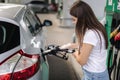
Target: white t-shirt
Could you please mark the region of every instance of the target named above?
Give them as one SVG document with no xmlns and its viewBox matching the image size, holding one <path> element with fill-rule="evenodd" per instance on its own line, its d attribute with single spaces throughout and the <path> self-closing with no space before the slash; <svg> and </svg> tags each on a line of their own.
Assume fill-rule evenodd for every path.
<svg viewBox="0 0 120 80">
<path fill-rule="evenodd" d="M 91 52 L 87 62 L 84 66 L 83 64 L 83 68 L 88 71 L 93 72 L 102 72 L 106 70 L 106 64 L 107 50 L 105 48 L 105 42 L 103 37 L 101 33 L 99 32 L 100 33 L 102 44 L 100 41 L 99 35 L 97 34 L 98 33 L 93 30 L 87 30 L 84 37 L 83 42 L 83 43 L 87 43 L 93 45 L 94 46 L 92 52 Z"/>
</svg>

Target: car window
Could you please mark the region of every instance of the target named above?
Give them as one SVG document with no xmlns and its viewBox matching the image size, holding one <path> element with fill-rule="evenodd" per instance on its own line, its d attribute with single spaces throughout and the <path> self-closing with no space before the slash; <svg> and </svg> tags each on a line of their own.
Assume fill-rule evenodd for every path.
<svg viewBox="0 0 120 80">
<path fill-rule="evenodd" d="M 0 21 L 0 54 L 7 51 L 12 49 L 18 46 L 19 44 L 20 46 L 20 36 L 19 27 L 15 25 L 5 22 Z"/>
<path fill-rule="evenodd" d="M 5 30 L 4 26 L 0 25 L 0 45 L 4 44 L 5 43 L 6 35 L 6 28 Z"/>
<path fill-rule="evenodd" d="M 42 26 L 40 20 L 37 18 L 38 17 L 33 14 L 35 13 L 31 13 L 28 9 L 28 11 L 26 11 L 24 19 L 24 21 L 26 25 L 29 29 L 29 31 L 30 31 L 32 35 L 36 35 L 42 28 Z"/>
</svg>

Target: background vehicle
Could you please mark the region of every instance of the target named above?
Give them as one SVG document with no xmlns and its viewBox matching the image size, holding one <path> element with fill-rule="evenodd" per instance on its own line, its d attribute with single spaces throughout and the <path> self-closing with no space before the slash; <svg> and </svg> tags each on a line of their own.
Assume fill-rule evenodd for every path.
<svg viewBox="0 0 120 80">
<path fill-rule="evenodd" d="M 49 11 L 48 6 L 49 8 L 49 4 L 44 1 L 31 1 L 25 4 L 27 5 L 36 13 L 47 13 Z"/>
<path fill-rule="evenodd" d="M 41 51 L 40 48 L 43 49 L 44 49 L 45 45 L 45 40 L 43 26 L 48 26 L 52 25 L 52 22 L 48 20 L 45 20 L 42 24 L 36 15 L 26 6 L 25 5 L 7 4 L 2 4 L 1 2 L 0 7 L 0 80 L 48 80 L 49 74 L 49 67 L 46 59 L 45 61 L 44 61 L 41 55 Z"/>
<path fill-rule="evenodd" d="M 52 12 L 57 12 L 58 10 L 58 4 L 54 3 L 50 3 L 52 4 L 49 4 L 49 11 Z"/>
</svg>

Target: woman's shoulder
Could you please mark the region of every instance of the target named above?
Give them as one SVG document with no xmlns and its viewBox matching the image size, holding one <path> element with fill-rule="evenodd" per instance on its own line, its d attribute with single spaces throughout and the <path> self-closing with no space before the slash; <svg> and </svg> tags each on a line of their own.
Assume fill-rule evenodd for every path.
<svg viewBox="0 0 120 80">
<path fill-rule="evenodd" d="M 96 39 L 100 37 L 97 36 L 101 35 L 100 31 L 92 29 L 88 29 L 87 31 L 86 29 L 85 36 L 93 36 L 95 38 L 96 36 Z"/>
<path fill-rule="evenodd" d="M 96 34 L 96 30 L 91 29 L 87 29 L 86 32 L 86 34 Z"/>
</svg>

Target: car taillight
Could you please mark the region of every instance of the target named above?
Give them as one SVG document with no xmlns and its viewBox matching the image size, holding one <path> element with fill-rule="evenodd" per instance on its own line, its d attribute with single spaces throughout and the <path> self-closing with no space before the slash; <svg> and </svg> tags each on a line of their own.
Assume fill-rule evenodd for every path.
<svg viewBox="0 0 120 80">
<path fill-rule="evenodd" d="M 36 73 L 37 73 L 37 72 L 40 67 L 40 56 L 36 54 L 35 56 L 35 54 L 33 55 L 23 53 L 23 51 L 21 50 L 19 51 L 10 57 L 5 60 L 0 66 L 0 80 L 11 80 L 12 77 L 12 80 L 26 80 L 31 77 Z M 14 72 L 13 70 L 14 68 Z"/>
</svg>

